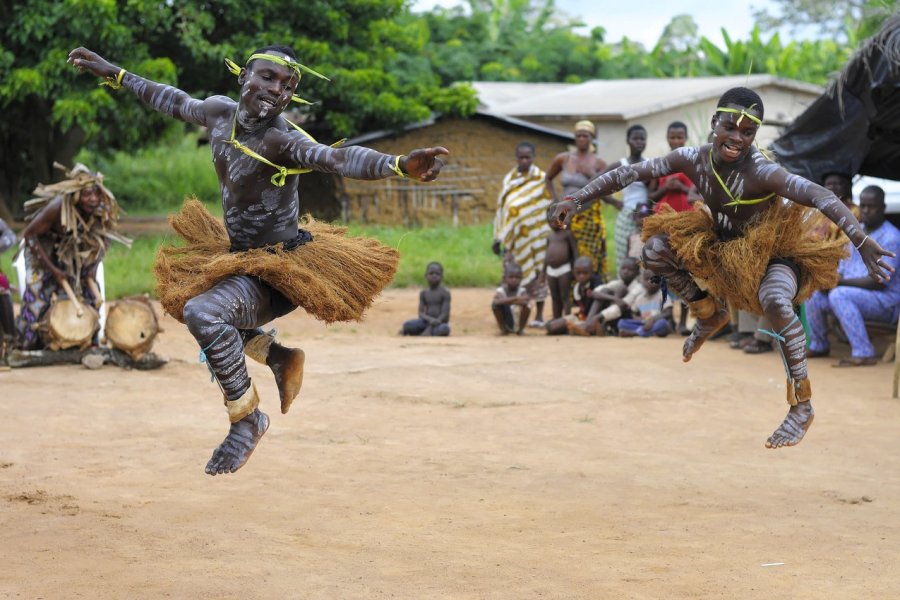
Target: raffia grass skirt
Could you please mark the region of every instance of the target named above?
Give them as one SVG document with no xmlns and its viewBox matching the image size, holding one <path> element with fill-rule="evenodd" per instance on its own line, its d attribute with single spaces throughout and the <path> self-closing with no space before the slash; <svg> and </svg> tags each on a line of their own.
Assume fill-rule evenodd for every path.
<svg viewBox="0 0 900 600">
<path fill-rule="evenodd" d="M 306 215 L 300 224 L 313 235 L 313 240 L 291 251 L 282 250 L 281 245 L 231 253 L 229 239 L 224 225 L 212 216 L 197 199 L 186 199 L 180 212 L 169 217 L 169 223 L 186 242 L 185 246 L 162 245 L 158 251 L 154 268 L 157 283 L 157 293 L 165 311 L 183 323 L 183 306 L 190 299 L 209 290 L 216 283 L 229 276 L 241 274 L 257 277 L 277 290 L 292 302 L 320 320 L 328 322 L 359 320 L 378 294 L 392 281 L 398 265 L 399 252 L 372 239 L 345 236 L 346 229 L 318 222 Z"/>
<path fill-rule="evenodd" d="M 838 282 L 837 265 L 847 255 L 845 235 L 836 240 L 821 240 L 812 232 L 818 211 L 789 202 L 776 201 L 758 219 L 745 227 L 743 236 L 729 241 L 719 240 L 710 212 L 699 202 L 694 211 L 676 212 L 667 206 L 659 214 L 643 219 L 642 237 L 645 241 L 655 234 L 666 234 L 676 256 L 694 277 L 702 280 L 708 292 L 715 297 L 729 302 L 733 308 L 763 314 L 758 297 L 759 286 L 770 261 L 776 258 L 788 259 L 798 265 L 800 272 L 799 291 L 794 301 L 799 304 L 808 298 L 816 290 L 833 288 Z"/>
</svg>

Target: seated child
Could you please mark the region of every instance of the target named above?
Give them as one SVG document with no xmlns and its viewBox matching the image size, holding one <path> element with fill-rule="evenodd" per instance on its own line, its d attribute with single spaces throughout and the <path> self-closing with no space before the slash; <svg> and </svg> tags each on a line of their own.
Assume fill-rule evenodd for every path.
<svg viewBox="0 0 900 600">
<path fill-rule="evenodd" d="M 450 334 L 449 320 L 451 296 L 449 290 L 442 285 L 443 273 L 443 266 L 437 262 L 430 262 L 426 268 L 425 277 L 429 287 L 420 292 L 418 318 L 406 321 L 403 325 L 400 333 L 404 335 L 425 336 L 446 336 Z"/>
<path fill-rule="evenodd" d="M 618 325 L 620 337 L 648 337 L 652 336 L 665 337 L 672 331 L 672 303 L 668 297 L 663 305 L 660 284 L 653 281 L 653 273 L 646 269 L 642 271 L 640 279 L 641 285 L 640 291 L 635 295 L 626 296 L 626 300 L 630 306 L 633 317 L 620 319 Z"/>
<path fill-rule="evenodd" d="M 572 295 L 574 312 L 561 318 L 550 321 L 546 326 L 548 334 L 555 335 L 570 333 L 577 335 L 592 335 L 583 327 L 594 302 L 593 297 L 593 289 L 603 285 L 602 278 L 593 272 L 593 264 L 590 256 L 579 256 L 574 263 L 574 276 L 575 282 L 572 288 Z"/>
<path fill-rule="evenodd" d="M 551 205 L 547 212 L 547 216 L 551 231 L 547 239 L 547 243 L 543 273 L 549 286 L 552 303 L 553 320 L 558 319 L 570 311 L 570 289 L 573 281 L 572 266 L 578 255 L 577 242 L 570 228 L 561 228 L 559 223 L 551 218 L 555 205 Z"/>
<path fill-rule="evenodd" d="M 504 267 L 502 285 L 497 288 L 492 304 L 492 310 L 501 334 L 506 335 L 510 333 L 523 334 L 530 315 L 530 305 L 531 299 L 526 290 L 521 284 L 523 275 L 521 267 L 515 263 L 506 263 Z"/>
<path fill-rule="evenodd" d="M 631 309 L 629 305 L 624 299 L 629 294 L 634 295 L 638 294 L 642 288 L 638 275 L 640 270 L 638 260 L 628 256 L 622 263 L 619 273 L 619 278 L 608 283 L 597 287 L 593 290 L 592 295 L 594 301 L 585 323 L 586 329 L 592 331 L 594 335 L 604 335 L 608 332 L 617 334 L 616 323 L 621 316 L 631 316 Z"/>
</svg>

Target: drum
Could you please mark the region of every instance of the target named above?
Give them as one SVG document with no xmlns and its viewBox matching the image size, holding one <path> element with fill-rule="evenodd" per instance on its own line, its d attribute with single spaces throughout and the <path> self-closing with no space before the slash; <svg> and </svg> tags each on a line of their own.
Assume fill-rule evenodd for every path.
<svg viewBox="0 0 900 600">
<path fill-rule="evenodd" d="M 50 350 L 62 350 L 76 347 L 83 350 L 91 345 L 93 337 L 99 329 L 99 315 L 94 308 L 86 304 L 77 305 L 69 299 L 61 299 L 53 303 L 47 311 L 41 323 L 40 330 L 46 346 Z"/>
<path fill-rule="evenodd" d="M 120 300 L 111 307 L 107 316 L 105 327 L 105 337 L 109 345 L 126 353 L 137 361 L 149 352 L 159 331 L 158 319 L 149 300 L 145 297 L 138 296 Z"/>
</svg>

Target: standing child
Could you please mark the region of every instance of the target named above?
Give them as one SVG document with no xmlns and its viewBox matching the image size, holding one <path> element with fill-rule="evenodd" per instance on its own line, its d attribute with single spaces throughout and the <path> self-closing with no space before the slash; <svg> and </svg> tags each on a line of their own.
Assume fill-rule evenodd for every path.
<svg viewBox="0 0 900 600">
<path fill-rule="evenodd" d="M 664 303 L 659 283 L 655 282 L 652 272 L 646 269 L 641 272 L 640 281 L 641 285 L 637 293 L 627 296 L 625 300 L 629 305 L 633 318 L 621 318 L 618 323 L 619 337 L 648 337 L 652 336 L 665 337 L 672 331 L 672 305 L 671 300 L 667 298 Z"/>
<path fill-rule="evenodd" d="M 552 230 L 547 239 L 547 247 L 545 255 L 544 275 L 549 286 L 552 303 L 553 319 L 559 319 L 570 311 L 570 290 L 573 280 L 572 267 L 578 256 L 577 242 L 571 230 L 563 228 L 550 217 L 553 210 L 552 205 L 546 214 Z"/>
<path fill-rule="evenodd" d="M 496 291 L 492 304 L 492 311 L 502 335 L 507 335 L 512 332 L 522 336 L 530 315 L 530 305 L 531 299 L 523 285 L 521 285 L 523 275 L 521 267 L 514 263 L 505 263 L 502 284 Z"/>
<path fill-rule="evenodd" d="M 648 189 L 645 182 L 633 179 L 621 188 L 623 199 L 622 206 L 615 224 L 616 272 L 621 268 L 622 262 L 628 254 L 628 242 L 632 234 L 638 230 L 633 218 L 633 212 L 639 204 L 648 202 Z M 642 154 L 646 146 L 647 130 L 641 125 L 633 125 L 627 130 L 626 141 L 630 151 L 629 156 L 609 166 L 605 173 L 611 172 L 618 168 L 626 168 L 643 160 Z"/>
<path fill-rule="evenodd" d="M 429 288 L 420 292 L 418 318 L 406 321 L 403 325 L 401 335 L 424 336 L 446 336 L 450 334 L 449 320 L 451 296 L 449 290 L 442 285 L 443 273 L 443 266 L 437 262 L 432 262 L 427 266 L 425 277 Z"/>
<path fill-rule="evenodd" d="M 683 173 L 678 172 L 663 176 L 650 182 L 649 191 L 649 200 L 655 203 L 654 212 L 659 213 L 666 205 L 677 212 L 681 212 L 693 209 L 690 200 L 695 188 L 692 181 Z M 667 143 L 672 151 L 685 146 L 687 139 L 687 126 L 679 121 L 674 121 L 667 127 Z"/>
</svg>

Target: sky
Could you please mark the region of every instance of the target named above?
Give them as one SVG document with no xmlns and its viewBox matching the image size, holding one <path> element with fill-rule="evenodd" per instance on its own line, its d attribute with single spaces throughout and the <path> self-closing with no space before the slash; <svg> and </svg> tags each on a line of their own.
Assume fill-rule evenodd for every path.
<svg viewBox="0 0 900 600">
<path fill-rule="evenodd" d="M 570 16 L 579 17 L 588 27 L 603 26 L 607 32 L 606 42 L 617 42 L 627 35 L 629 39 L 640 42 L 649 49 L 655 45 L 665 27 L 675 15 L 690 14 L 698 25 L 700 34 L 718 45 L 723 45 L 720 29 L 724 27 L 733 39 L 746 39 L 753 26 L 752 8 L 765 8 L 777 13 L 777 4 L 771 0 L 751 0 L 747 2 L 739 0 L 620 0 L 608 1 L 588 0 L 556 0 L 556 6 Z M 458 0 L 414 0 L 412 5 L 414 11 L 426 11 L 436 6 L 449 7 L 464 4 Z"/>
</svg>

